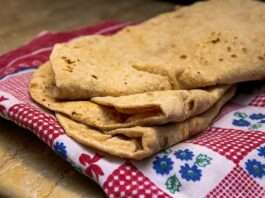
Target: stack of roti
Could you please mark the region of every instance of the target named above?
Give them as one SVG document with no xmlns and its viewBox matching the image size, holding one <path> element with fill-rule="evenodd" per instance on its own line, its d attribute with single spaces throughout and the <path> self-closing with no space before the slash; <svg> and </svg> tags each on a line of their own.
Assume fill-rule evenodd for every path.
<svg viewBox="0 0 265 198">
<path fill-rule="evenodd" d="M 84 145 L 109 154 L 125 158 L 136 159 L 143 159 L 161 150 L 186 139 L 198 133 L 207 128 L 218 114 L 223 105 L 235 94 L 235 83 L 253 80 L 262 80 L 265 76 L 265 4 L 254 0 L 212 0 L 206 2 L 202 2 L 168 13 L 160 15 L 140 24 L 128 27 L 111 36 L 96 35 L 80 37 L 69 42 L 55 45 L 48 62 L 40 66 L 34 74 L 30 84 L 30 94 L 35 101 L 50 110 L 54 111 L 58 120 L 68 135 Z"/>
</svg>

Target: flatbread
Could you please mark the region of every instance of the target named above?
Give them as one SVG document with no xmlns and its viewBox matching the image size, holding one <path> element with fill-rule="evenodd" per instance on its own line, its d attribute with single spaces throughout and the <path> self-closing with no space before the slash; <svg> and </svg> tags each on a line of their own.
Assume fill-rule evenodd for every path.
<svg viewBox="0 0 265 198">
<path fill-rule="evenodd" d="M 100 45 L 100 47 L 93 47 L 93 49 L 89 49 L 86 47 L 81 47 L 73 45 L 69 46 L 56 44 L 51 55 L 50 60 L 54 66 L 53 69 L 55 73 L 56 83 L 56 88 L 54 93 L 54 97 L 72 99 L 88 99 L 88 96 L 104 96 L 106 95 L 117 96 L 156 90 L 165 90 L 172 89 L 167 76 L 162 76 L 160 75 L 138 70 L 132 67 L 125 67 L 124 62 L 119 62 L 117 55 L 111 53 L 109 49 L 103 49 L 105 45 L 110 45 L 105 42 L 100 42 L 101 38 L 105 40 L 103 36 L 95 36 L 96 42 L 89 42 L 95 38 L 87 38 L 84 42 L 91 44 Z M 110 56 L 113 60 L 111 63 Z M 96 57 L 94 59 L 90 57 Z M 107 61 L 110 64 L 106 64 Z"/>
<path fill-rule="evenodd" d="M 59 113 L 55 114 L 59 122 L 65 130 L 66 134 L 82 144 L 106 153 L 120 157 L 138 160 L 145 158 L 161 150 L 186 139 L 202 131 L 208 127 L 220 110 L 223 105 L 234 95 L 235 89 L 232 88 L 209 110 L 202 114 L 187 120 L 183 122 L 154 127 L 140 127 L 124 128 L 108 131 L 95 130 L 88 126 L 74 121 Z"/>
<path fill-rule="evenodd" d="M 216 103 L 225 93 L 228 90 L 229 86 L 222 86 L 201 90 L 181 90 L 159 91 L 145 93 L 126 96 L 114 97 L 96 97 L 91 99 L 91 101 L 61 101 L 55 100 L 52 96 L 52 92 L 54 88 L 54 75 L 50 64 L 46 63 L 38 68 L 35 72 L 30 83 L 30 93 L 32 97 L 36 102 L 53 111 L 59 112 L 81 123 L 104 130 L 108 130 L 125 127 L 155 125 L 165 124 L 171 122 L 181 122 L 189 118 L 202 113 L 206 111 Z"/>
<path fill-rule="evenodd" d="M 197 3 L 181 9 L 155 17 L 141 24 L 126 28 L 112 36 L 89 36 L 81 37 L 70 42 L 56 45 L 53 50 L 50 59 L 55 76 L 56 87 L 53 93 L 56 98 L 71 99 L 88 99 L 92 97 L 117 96 L 162 90 L 190 89 L 227 84 L 233 84 L 238 82 L 263 79 L 265 75 L 265 3 L 252 0 L 213 0 Z"/>
</svg>

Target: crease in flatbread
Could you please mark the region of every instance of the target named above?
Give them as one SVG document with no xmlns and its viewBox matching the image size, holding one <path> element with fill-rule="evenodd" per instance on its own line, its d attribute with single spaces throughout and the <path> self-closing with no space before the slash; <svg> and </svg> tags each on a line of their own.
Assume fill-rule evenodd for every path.
<svg viewBox="0 0 265 198">
<path fill-rule="evenodd" d="M 52 68 L 48 62 L 40 67 L 34 74 L 30 83 L 30 94 L 35 101 L 49 109 L 66 115 L 72 119 L 95 128 L 106 130 L 135 126 L 139 125 L 144 126 L 148 126 L 165 124 L 171 122 L 180 122 L 206 111 L 220 99 L 230 86 L 223 86 L 207 89 L 209 90 L 181 90 L 161 91 L 151 92 L 127 96 L 117 97 L 100 97 L 92 98 L 91 101 L 58 101 L 52 97 L 52 93 L 54 86 L 54 79 Z"/>
<path fill-rule="evenodd" d="M 160 126 L 146 127 L 140 127 L 122 128 L 109 131 L 103 131 L 92 129 L 88 126 L 77 122 L 57 112 L 56 116 L 59 122 L 65 130 L 66 133 L 74 139 L 82 144 L 109 154 L 124 158 L 139 160 L 152 155 L 161 150 L 173 145 L 186 139 L 206 129 L 214 119 L 222 107 L 235 93 L 235 89 L 231 88 L 214 106 L 207 111 L 201 114 L 180 123 L 169 124 Z"/>
</svg>

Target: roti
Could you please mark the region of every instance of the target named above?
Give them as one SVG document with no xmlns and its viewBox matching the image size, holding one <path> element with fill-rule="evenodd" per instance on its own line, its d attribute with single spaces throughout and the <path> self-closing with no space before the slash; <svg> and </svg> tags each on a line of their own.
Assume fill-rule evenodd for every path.
<svg viewBox="0 0 265 198">
<path fill-rule="evenodd" d="M 139 126 L 127 128 L 123 128 L 107 131 L 97 130 L 83 124 L 77 122 L 69 118 L 62 114 L 58 113 L 56 115 L 59 122 L 65 130 L 66 133 L 74 139 L 82 144 L 108 154 L 124 158 L 139 160 L 143 159 L 166 148 L 193 136 L 207 128 L 211 123 L 219 112 L 222 107 L 235 93 L 235 89 L 232 88 L 211 108 L 208 111 L 179 123 L 174 123 L 161 126 L 157 126 L 143 127 Z"/>
<path fill-rule="evenodd" d="M 60 101 L 52 97 L 52 93 L 55 85 L 54 82 L 54 75 L 50 63 L 45 63 L 35 71 L 30 83 L 30 92 L 31 96 L 36 102 L 53 111 L 59 112 L 78 122 L 103 130 L 109 130 L 118 128 L 138 126 L 148 126 L 165 124 L 173 122 L 181 122 L 189 118 L 202 113 L 206 111 L 214 105 L 225 93 L 228 90 L 229 86 L 220 86 L 202 90 L 198 89 L 192 90 L 180 90 L 158 91 L 136 94 L 127 96 L 111 97 L 95 97 L 90 100 L 74 101 Z"/>
<path fill-rule="evenodd" d="M 112 96 L 116 97 L 155 91 L 203 88 L 211 86 L 233 84 L 239 82 L 264 79 L 265 75 L 265 4 L 254 0 L 213 0 L 194 4 L 175 11 L 160 15 L 138 25 L 125 28 L 113 36 L 87 36 L 79 38 L 67 43 L 57 44 L 53 49 L 50 60 L 55 76 L 55 87 L 53 97 L 64 99 L 88 99 L 96 97 Z"/>
</svg>

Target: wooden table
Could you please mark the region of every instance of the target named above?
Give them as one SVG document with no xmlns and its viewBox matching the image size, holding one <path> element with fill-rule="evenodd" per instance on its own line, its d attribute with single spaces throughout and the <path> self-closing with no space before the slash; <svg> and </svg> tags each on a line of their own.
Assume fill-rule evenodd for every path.
<svg viewBox="0 0 265 198">
<path fill-rule="evenodd" d="M 71 30 L 83 26 L 92 25 L 105 20 L 141 21 L 163 12 L 173 9 L 175 5 L 171 1 L 155 0 L 72 0 L 0 0 L 0 54 L 15 48 L 28 41 L 38 33 L 44 30 L 53 31 Z M 67 197 L 104 197 L 102 190 L 93 182 L 89 179 L 77 173 L 65 162 L 58 157 L 43 143 L 32 134 L 10 122 L 0 118 L 0 197 Z"/>
</svg>

